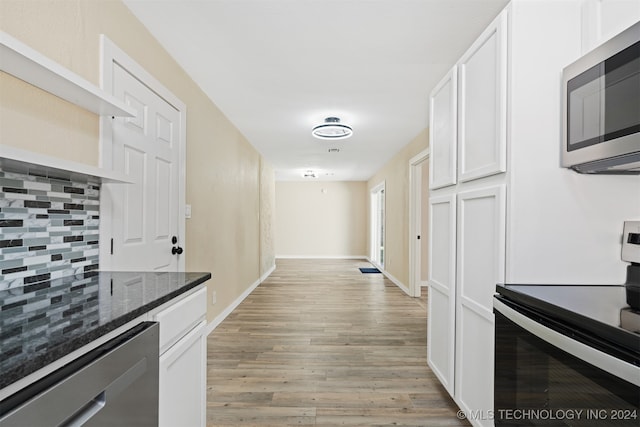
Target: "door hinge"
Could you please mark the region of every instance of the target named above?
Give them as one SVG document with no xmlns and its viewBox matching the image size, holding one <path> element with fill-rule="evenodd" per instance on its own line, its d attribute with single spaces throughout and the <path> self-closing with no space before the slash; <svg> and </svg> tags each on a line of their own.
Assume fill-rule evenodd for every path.
<svg viewBox="0 0 640 427">
<path fill-rule="evenodd" d="M 110 254 L 113 255 L 114 253 L 114 240 L 115 239 L 111 238 L 110 243 Z"/>
</svg>

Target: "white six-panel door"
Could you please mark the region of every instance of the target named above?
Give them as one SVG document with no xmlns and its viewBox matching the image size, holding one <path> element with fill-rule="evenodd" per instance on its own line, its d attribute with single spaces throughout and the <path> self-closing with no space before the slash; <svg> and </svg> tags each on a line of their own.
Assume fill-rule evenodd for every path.
<svg viewBox="0 0 640 427">
<path fill-rule="evenodd" d="M 173 248 L 181 247 L 184 251 L 185 211 L 186 105 L 140 65 L 102 34 L 101 39 L 102 61 L 101 85 L 104 90 L 122 100 L 136 110 L 135 118 L 115 118 L 105 117 L 101 119 L 101 150 L 100 163 L 103 168 L 124 171 L 129 177 L 133 184 L 104 184 L 101 193 L 100 258 L 101 268 L 110 270 L 149 271 L 178 271 L 184 269 L 185 255 L 171 253 Z M 173 243 L 174 235 L 177 241 Z"/>
<path fill-rule="evenodd" d="M 115 191 L 113 200 L 114 216 L 113 229 L 114 247 L 112 263 L 122 270 L 137 270 L 142 268 L 149 270 L 176 271 L 178 266 L 178 254 L 172 254 L 172 236 L 178 237 L 178 170 L 179 152 L 177 143 L 179 136 L 180 116 L 177 110 L 116 63 L 113 75 L 113 94 L 137 111 L 136 117 L 113 119 L 113 169 L 124 171 L 135 184 L 119 186 Z"/>
</svg>

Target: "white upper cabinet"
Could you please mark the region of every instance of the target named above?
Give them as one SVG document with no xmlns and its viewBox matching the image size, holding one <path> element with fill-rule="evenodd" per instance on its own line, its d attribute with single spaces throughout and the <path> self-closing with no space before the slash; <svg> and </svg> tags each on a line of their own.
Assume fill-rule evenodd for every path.
<svg viewBox="0 0 640 427">
<path fill-rule="evenodd" d="M 458 63 L 458 157 L 458 181 L 464 182 L 506 171 L 506 135 L 507 63 L 507 15 L 506 11 L 498 16 L 463 56 Z"/>
<path fill-rule="evenodd" d="M 433 90 L 430 96 L 430 147 L 431 151 L 430 160 L 430 189 L 435 189 L 455 184 L 457 183 L 456 170 L 457 135 L 457 67 L 454 66 Z"/>
<path fill-rule="evenodd" d="M 626 29 L 640 20 L 640 0 L 583 0 L 582 5 L 582 54 L 586 53 Z"/>
</svg>

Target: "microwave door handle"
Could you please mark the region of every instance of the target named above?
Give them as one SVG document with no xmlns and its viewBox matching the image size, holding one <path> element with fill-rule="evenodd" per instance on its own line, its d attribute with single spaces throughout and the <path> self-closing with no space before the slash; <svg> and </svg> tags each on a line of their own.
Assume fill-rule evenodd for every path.
<svg viewBox="0 0 640 427">
<path fill-rule="evenodd" d="M 515 324 L 526 331 L 556 347 L 574 356 L 611 374 L 635 385 L 640 387 L 640 368 L 632 364 L 614 357 L 568 337 L 537 322 L 508 306 L 494 297 L 494 309 L 500 313 Z"/>
</svg>

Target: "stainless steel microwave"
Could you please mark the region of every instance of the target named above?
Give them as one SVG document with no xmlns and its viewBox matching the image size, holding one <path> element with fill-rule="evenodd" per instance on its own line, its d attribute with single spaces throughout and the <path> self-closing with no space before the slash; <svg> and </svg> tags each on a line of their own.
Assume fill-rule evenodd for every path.
<svg viewBox="0 0 640 427">
<path fill-rule="evenodd" d="M 640 21 L 563 69 L 562 81 L 563 87 L 563 129 L 561 160 L 562 166 L 584 173 L 633 174 L 640 174 Z"/>
</svg>

